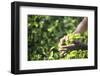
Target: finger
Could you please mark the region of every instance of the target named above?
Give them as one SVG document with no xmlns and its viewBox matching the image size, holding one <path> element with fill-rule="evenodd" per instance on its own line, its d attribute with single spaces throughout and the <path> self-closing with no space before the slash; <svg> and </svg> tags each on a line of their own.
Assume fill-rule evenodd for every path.
<svg viewBox="0 0 100 76">
<path fill-rule="evenodd" d="M 65 36 L 61 38 L 60 41 L 62 41 L 66 40 L 67 36 Z"/>
<path fill-rule="evenodd" d="M 64 37 L 60 39 L 60 43 L 61 43 L 66 39 Z"/>
<path fill-rule="evenodd" d="M 65 46 L 67 45 L 60 46 L 63 48 L 67 48 L 70 47 L 75 46 L 75 44 L 71 44 L 69 45 Z"/>
<path fill-rule="evenodd" d="M 66 48 L 64 46 L 60 45 L 59 46 L 58 50 L 61 51 L 66 50 Z"/>
<path fill-rule="evenodd" d="M 59 48 L 57 49 L 61 50 L 65 50 L 70 47 L 75 46 L 75 44 L 67 45 L 68 46 L 64 45 L 63 45 L 59 43 L 58 46 Z"/>
<path fill-rule="evenodd" d="M 63 46 L 64 38 L 65 37 L 61 38 L 59 43 L 58 45 L 60 48 L 62 44 Z"/>
<path fill-rule="evenodd" d="M 66 48 L 60 48 L 57 50 L 62 51 L 66 51 L 68 49 Z"/>
<path fill-rule="evenodd" d="M 63 45 L 65 40 L 67 36 L 63 36 L 65 37 L 61 38 L 59 43 L 58 44 L 59 49 L 61 50 L 62 49 L 62 45 Z"/>
<path fill-rule="evenodd" d="M 62 37 L 65 39 L 66 39 L 66 36 Z"/>
<path fill-rule="evenodd" d="M 65 46 L 61 46 L 59 49 L 59 51 L 64 51 L 77 49 L 76 45 L 74 44 L 70 44 L 72 45 Z"/>
</svg>

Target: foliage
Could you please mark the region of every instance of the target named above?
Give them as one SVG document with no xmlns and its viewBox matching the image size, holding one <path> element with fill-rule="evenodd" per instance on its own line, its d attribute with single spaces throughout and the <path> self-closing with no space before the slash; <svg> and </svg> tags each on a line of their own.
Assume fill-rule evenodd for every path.
<svg viewBox="0 0 100 76">
<path fill-rule="evenodd" d="M 82 33 L 74 34 L 74 33 L 70 34 L 67 35 L 67 41 L 64 44 L 67 45 L 67 46 L 74 43 L 74 42 L 76 42 L 80 44 L 81 43 L 87 44 L 87 35 L 85 35 L 85 32 L 84 35 Z M 86 34 L 87 34 L 87 33 Z"/>
<path fill-rule="evenodd" d="M 33 15 L 28 15 L 28 60 L 52 60 L 65 59 L 80 58 L 87 58 L 87 51 L 85 50 L 81 51 L 83 50 L 73 50 L 67 54 L 62 58 L 60 56 L 60 52 L 58 50 L 58 45 L 60 38 L 64 37 L 63 36 L 73 32 L 79 23 L 83 18 L 84 17 L 79 17 L 63 16 L 55 16 Z M 83 37 L 87 36 L 87 32 L 85 33 L 83 33 Z M 87 38 L 84 39 L 87 40 Z M 84 40 L 83 41 L 84 43 Z"/>
</svg>

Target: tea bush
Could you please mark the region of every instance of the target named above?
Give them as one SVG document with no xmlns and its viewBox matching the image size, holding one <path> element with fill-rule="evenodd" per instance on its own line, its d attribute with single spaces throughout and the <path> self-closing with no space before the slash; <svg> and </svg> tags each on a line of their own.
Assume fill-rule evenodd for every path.
<svg viewBox="0 0 100 76">
<path fill-rule="evenodd" d="M 29 61 L 36 60 L 51 60 L 66 59 L 84 58 L 85 58 L 89 57 L 87 55 L 87 50 L 72 50 L 66 54 L 66 55 L 62 57 L 60 56 L 60 52 L 58 50 L 58 45 L 60 38 L 64 37 L 63 36 L 73 32 L 77 26 L 83 18 L 84 17 L 79 17 L 63 16 L 55 16 L 33 15 L 28 15 L 28 59 Z M 85 40 L 86 42 L 87 40 L 87 32 L 83 33 L 82 32 L 82 37 L 84 37 L 83 44 Z"/>
</svg>

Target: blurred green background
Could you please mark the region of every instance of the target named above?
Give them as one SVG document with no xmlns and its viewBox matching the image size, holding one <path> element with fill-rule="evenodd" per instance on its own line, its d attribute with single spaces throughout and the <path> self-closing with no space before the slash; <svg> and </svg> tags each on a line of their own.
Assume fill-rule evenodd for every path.
<svg viewBox="0 0 100 76">
<path fill-rule="evenodd" d="M 72 51 L 67 53 L 66 55 L 62 57 L 60 56 L 60 52 L 58 50 L 58 45 L 60 38 L 61 38 L 65 35 L 70 34 L 68 33 L 73 33 L 79 23 L 82 21 L 83 17 L 79 17 L 67 16 L 54 16 L 38 15 L 28 15 L 28 61 L 37 60 L 51 60 L 66 59 L 76 59 L 85 58 L 89 57 L 87 55 L 87 50 L 72 50 Z M 87 36 L 87 32 L 86 32 L 82 34 L 84 35 L 82 36 Z M 89 38 L 84 39 L 86 40 Z"/>
</svg>

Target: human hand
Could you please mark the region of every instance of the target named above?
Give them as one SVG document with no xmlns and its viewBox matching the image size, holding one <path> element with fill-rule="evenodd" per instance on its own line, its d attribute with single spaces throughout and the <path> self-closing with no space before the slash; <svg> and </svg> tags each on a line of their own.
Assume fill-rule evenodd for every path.
<svg viewBox="0 0 100 76">
<path fill-rule="evenodd" d="M 83 43 L 79 40 L 75 40 L 71 43 L 73 44 L 66 45 L 65 42 L 66 42 L 70 39 L 69 38 L 68 36 L 64 36 L 64 37 L 60 39 L 60 41 L 58 45 L 59 49 L 57 49 L 61 52 L 62 51 L 75 50 L 82 49 L 86 50 L 87 49 L 87 45 Z"/>
<path fill-rule="evenodd" d="M 63 47 L 65 46 L 64 42 L 68 40 L 68 38 L 69 37 L 65 36 L 61 38 L 59 43 L 58 46 L 59 47 L 58 50 L 60 51 L 65 49 Z"/>
</svg>

